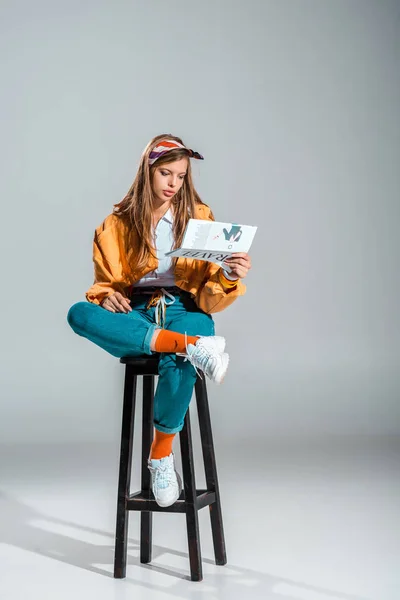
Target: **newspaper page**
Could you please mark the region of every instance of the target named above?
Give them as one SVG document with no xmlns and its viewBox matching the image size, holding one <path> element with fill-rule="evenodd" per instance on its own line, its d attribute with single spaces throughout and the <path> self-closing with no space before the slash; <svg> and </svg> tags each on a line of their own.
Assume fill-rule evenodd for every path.
<svg viewBox="0 0 400 600">
<path fill-rule="evenodd" d="M 197 219 L 190 219 L 185 231 L 181 247 L 175 250 L 165 253 L 166 256 L 174 257 L 179 256 L 192 258 L 216 263 L 220 265 L 235 252 L 248 252 L 256 233 L 257 227 L 233 223 L 229 223 L 203 220 Z"/>
</svg>

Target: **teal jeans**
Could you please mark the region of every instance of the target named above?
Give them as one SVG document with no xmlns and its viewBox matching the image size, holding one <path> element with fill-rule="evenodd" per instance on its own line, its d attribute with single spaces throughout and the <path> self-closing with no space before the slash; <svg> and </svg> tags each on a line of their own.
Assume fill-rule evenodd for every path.
<svg viewBox="0 0 400 600">
<path fill-rule="evenodd" d="M 136 357 L 155 354 L 150 348 L 150 342 L 155 330 L 159 327 L 155 321 L 155 307 L 146 308 L 150 295 L 133 295 L 131 299 L 131 313 L 113 313 L 102 307 L 86 301 L 78 302 L 71 306 L 66 319 L 74 332 L 94 343 L 115 357 L 131 356 Z M 162 432 L 175 433 L 182 429 L 185 415 L 190 403 L 196 378 L 196 372 L 190 362 L 181 357 L 171 353 L 160 353 L 159 376 L 154 399 L 154 426 Z M 211 316 L 199 309 L 189 294 L 184 292 L 180 295 L 174 295 L 176 302 L 166 307 L 165 329 L 189 335 L 215 335 L 214 322 Z"/>
</svg>

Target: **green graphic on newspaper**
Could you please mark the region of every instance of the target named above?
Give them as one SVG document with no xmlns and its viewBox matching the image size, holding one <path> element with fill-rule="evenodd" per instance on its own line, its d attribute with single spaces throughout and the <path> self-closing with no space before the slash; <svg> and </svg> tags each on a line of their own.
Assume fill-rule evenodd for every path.
<svg viewBox="0 0 400 600">
<path fill-rule="evenodd" d="M 232 242 L 239 241 L 240 238 L 243 232 L 241 226 L 239 225 L 232 225 L 232 226 L 229 232 L 225 227 L 223 230 L 223 232 L 227 241 Z"/>
</svg>

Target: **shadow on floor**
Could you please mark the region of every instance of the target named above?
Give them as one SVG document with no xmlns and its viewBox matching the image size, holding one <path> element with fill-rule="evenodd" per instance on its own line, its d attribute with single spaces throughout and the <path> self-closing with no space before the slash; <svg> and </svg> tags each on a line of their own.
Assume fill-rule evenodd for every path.
<svg viewBox="0 0 400 600">
<path fill-rule="evenodd" d="M 233 598 L 246 594 L 254 600 L 260 598 L 264 600 L 331 600 L 371 600 L 366 598 L 333 591 L 230 564 L 216 567 L 213 560 L 203 558 L 204 578 L 202 582 L 190 582 L 188 554 L 153 544 L 152 563 L 141 565 L 139 555 L 139 541 L 129 537 L 127 577 L 122 580 L 115 580 L 117 585 L 134 585 L 154 592 L 167 593 L 183 600 L 193 597 L 199 600 L 215 598 Z M 96 565 L 113 565 L 114 557 L 114 534 L 49 516 L 0 491 L 0 536 L 2 544 L 9 545 L 108 577 L 113 578 L 113 573 Z M 170 576 L 176 580 L 172 585 L 165 586 L 150 582 L 138 581 L 128 575 L 131 566 Z M 52 525 L 68 527 L 93 535 L 99 535 L 110 539 L 110 544 L 101 545 L 76 539 L 50 530 Z M 187 569 L 174 570 L 157 563 L 157 559 L 166 555 L 187 559 Z M 46 523 L 46 529 L 36 526 L 35 521 Z M 213 565 L 217 571 L 207 572 L 207 565 Z"/>
</svg>

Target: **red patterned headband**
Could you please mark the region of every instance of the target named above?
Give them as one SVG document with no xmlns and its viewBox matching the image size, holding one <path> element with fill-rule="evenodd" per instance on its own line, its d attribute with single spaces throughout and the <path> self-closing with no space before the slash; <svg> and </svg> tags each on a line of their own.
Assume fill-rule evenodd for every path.
<svg viewBox="0 0 400 600">
<path fill-rule="evenodd" d="M 162 140 L 154 147 L 149 156 L 149 164 L 151 165 L 159 158 L 168 152 L 177 148 L 186 150 L 191 158 L 203 160 L 205 158 L 197 152 L 196 152 L 173 140 Z"/>
</svg>

